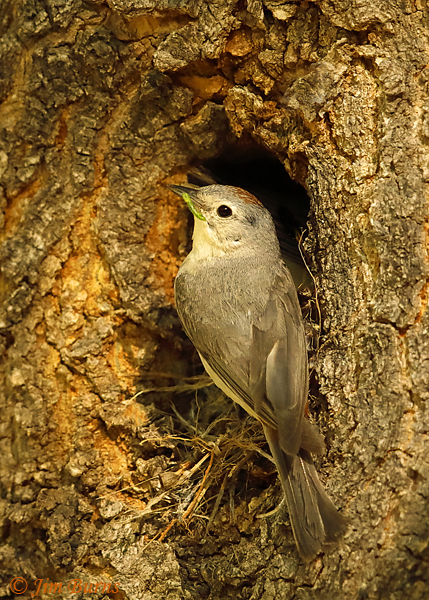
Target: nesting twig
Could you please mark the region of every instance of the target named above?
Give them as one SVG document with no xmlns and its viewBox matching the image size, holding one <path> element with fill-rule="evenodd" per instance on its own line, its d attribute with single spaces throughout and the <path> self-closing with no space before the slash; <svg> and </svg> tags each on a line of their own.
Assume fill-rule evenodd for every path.
<svg viewBox="0 0 429 600">
<path fill-rule="evenodd" d="M 196 391 L 214 385 L 211 379 L 207 376 L 201 376 L 196 378 L 188 378 L 197 381 L 194 383 L 188 383 L 178 384 L 171 386 L 160 386 L 150 387 L 139 391 L 132 397 L 125 402 L 126 404 L 130 403 L 134 401 L 140 396 L 150 393 L 156 392 L 161 393 L 166 393 L 168 392 L 178 394 L 187 392 Z M 165 373 L 164 376 L 168 376 Z"/>
</svg>

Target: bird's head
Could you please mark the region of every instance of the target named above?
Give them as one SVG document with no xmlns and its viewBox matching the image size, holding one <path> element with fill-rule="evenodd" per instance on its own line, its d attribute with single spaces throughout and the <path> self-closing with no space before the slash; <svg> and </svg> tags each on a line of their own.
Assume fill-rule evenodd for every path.
<svg viewBox="0 0 429 600">
<path fill-rule="evenodd" d="M 193 251 L 199 254 L 200 258 L 218 256 L 239 252 L 249 253 L 275 249 L 278 253 L 278 243 L 272 218 L 268 210 L 252 194 L 238 187 L 219 185 L 213 185 L 197 188 L 171 184 L 170 189 L 179 195 L 185 200 L 194 216 Z"/>
</svg>

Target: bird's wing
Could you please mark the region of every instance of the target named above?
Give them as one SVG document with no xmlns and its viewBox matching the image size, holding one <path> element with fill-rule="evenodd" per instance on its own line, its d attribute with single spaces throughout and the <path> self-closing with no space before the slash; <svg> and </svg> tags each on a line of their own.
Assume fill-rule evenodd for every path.
<svg viewBox="0 0 429 600">
<path fill-rule="evenodd" d="M 264 418 L 267 414 L 273 417 L 283 451 L 289 454 L 295 454 L 300 450 L 304 413 L 308 389 L 308 372 L 306 342 L 300 307 L 290 277 L 277 276 L 270 291 L 269 300 L 263 313 L 253 324 L 253 340 L 250 366 L 250 380 L 258 390 L 261 385 L 257 378 L 265 377 L 265 394 L 262 399 L 257 395 L 251 394 L 258 402 L 255 408 L 262 421 L 269 424 L 269 420 Z M 259 357 L 265 357 L 264 367 L 258 366 Z"/>
</svg>

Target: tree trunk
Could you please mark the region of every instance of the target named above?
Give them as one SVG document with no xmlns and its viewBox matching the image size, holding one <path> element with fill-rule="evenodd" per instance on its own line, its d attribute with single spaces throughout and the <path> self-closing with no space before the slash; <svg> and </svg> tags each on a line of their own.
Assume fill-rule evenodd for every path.
<svg viewBox="0 0 429 600">
<path fill-rule="evenodd" d="M 428 457 L 429 343 L 428 279 L 429 81 L 428 8 L 425 0 L 397 2 L 362 0 L 295 2 L 280 0 L 215 1 L 131 0 L 3 0 L 1 8 L 0 205 L 4 221 L 0 236 L 1 298 L 0 322 L 2 430 L 1 434 L 2 596 L 57 593 L 57 597 L 113 597 L 133 600 L 220 599 L 427 599 L 429 595 L 429 461 Z M 320 340 L 314 362 L 312 414 L 327 439 L 328 452 L 317 465 L 329 493 L 350 523 L 342 543 L 306 565 L 298 556 L 286 514 L 256 518 L 277 504 L 282 495 L 273 466 L 265 456 L 259 425 L 231 413 L 229 422 L 222 419 L 230 404 L 192 376 L 202 371 L 179 325 L 173 302 L 173 278 L 189 247 L 189 219 L 186 207 L 165 186 L 184 182 L 191 168 L 251 154 L 281 161 L 290 177 L 309 191 L 310 210 L 304 247 L 316 284 Z"/>
</svg>

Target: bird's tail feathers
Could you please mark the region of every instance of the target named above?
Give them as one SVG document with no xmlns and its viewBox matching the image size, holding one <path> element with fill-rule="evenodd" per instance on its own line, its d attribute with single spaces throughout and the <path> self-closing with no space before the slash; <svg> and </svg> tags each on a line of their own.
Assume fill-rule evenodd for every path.
<svg viewBox="0 0 429 600">
<path fill-rule="evenodd" d="M 301 555 L 304 559 L 309 560 L 315 557 L 321 550 L 324 545 L 336 542 L 344 533 L 346 526 L 346 521 L 338 512 L 334 505 L 324 490 L 320 482 L 310 454 L 305 450 L 301 449 L 299 455 L 291 456 L 282 451 L 279 443 L 277 430 L 264 426 L 265 433 L 279 473 L 288 506 L 294 536 Z"/>
</svg>

